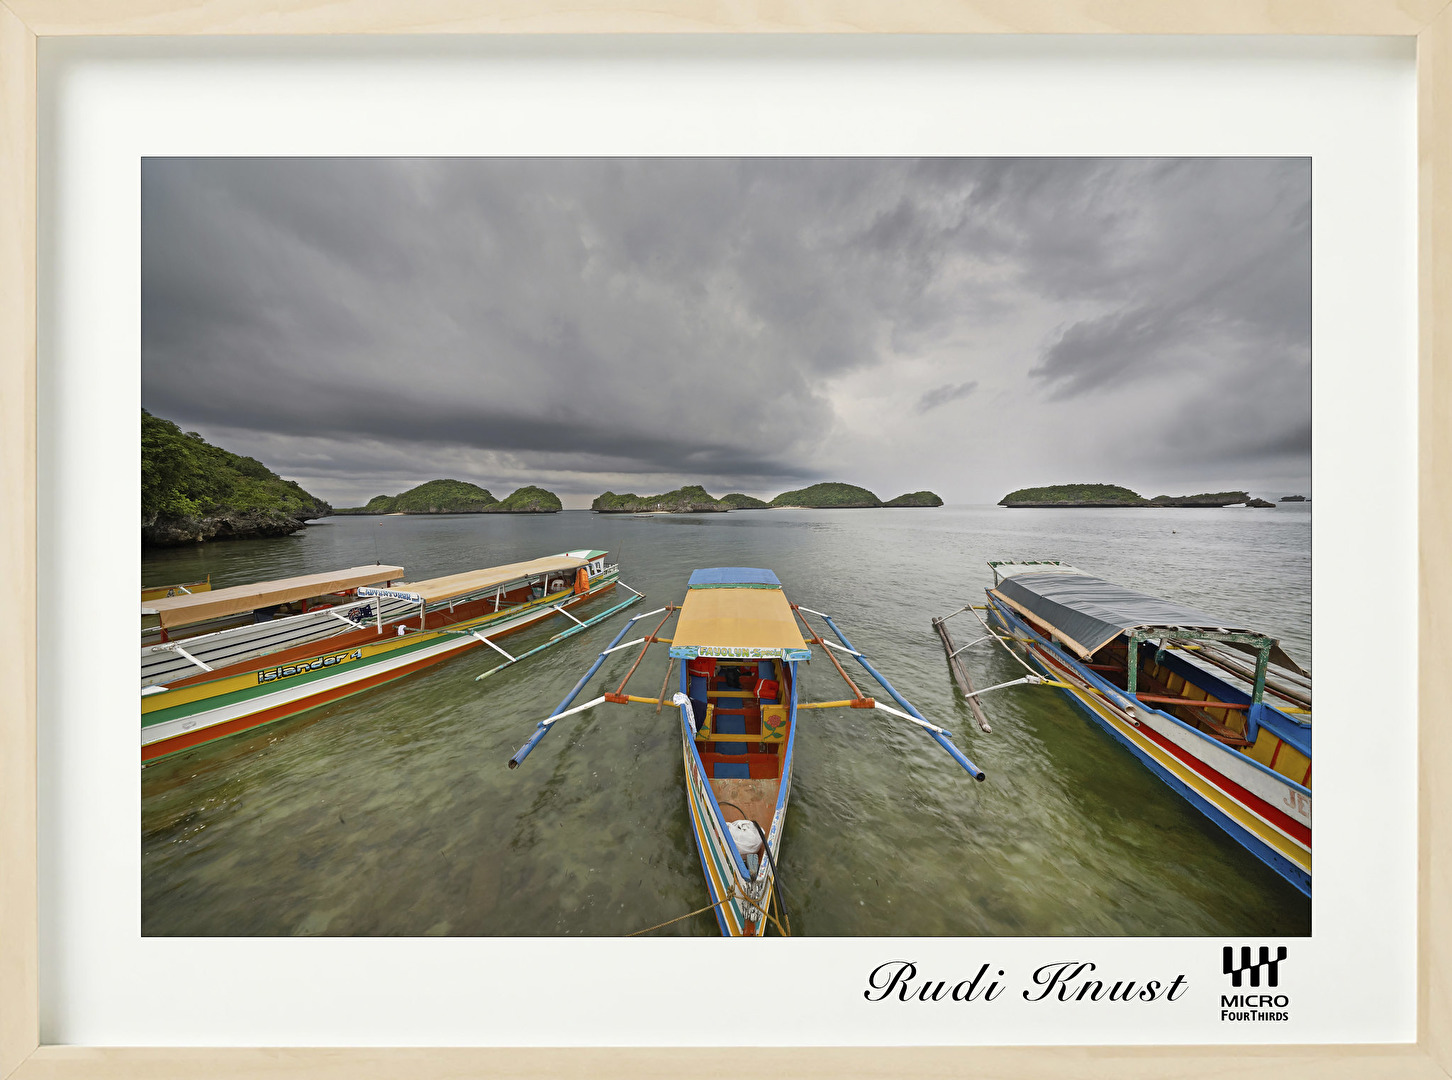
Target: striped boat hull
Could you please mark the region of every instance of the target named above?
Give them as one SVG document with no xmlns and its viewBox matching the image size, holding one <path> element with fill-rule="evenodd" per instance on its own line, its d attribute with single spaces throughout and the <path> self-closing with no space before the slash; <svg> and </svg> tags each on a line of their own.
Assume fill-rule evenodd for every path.
<svg viewBox="0 0 1452 1080">
<path fill-rule="evenodd" d="M 449 628 L 453 632 L 427 631 L 404 636 L 378 637 L 362 645 L 342 646 L 291 666 L 312 668 L 269 684 L 260 680 L 270 668 L 264 667 L 144 697 L 141 735 L 143 763 L 281 720 L 398 679 L 483 644 L 478 638 L 456 631 L 476 628 L 498 639 L 534 625 L 556 613 L 559 607 L 570 608 L 612 589 L 617 581 L 613 574 L 583 594 L 563 599 L 563 594 L 543 598 L 515 617 L 491 616 Z"/>
<path fill-rule="evenodd" d="M 1031 661 L 1050 678 L 1072 684 L 1074 689 L 1060 691 L 1140 760 L 1144 765 L 1234 839 L 1306 895 L 1311 895 L 1311 798 L 1308 789 L 1255 764 L 1251 759 L 1150 706 L 1140 705 L 1133 717 L 1095 691 L 1101 681 L 1090 671 L 1038 633 L 1011 610 L 990 595 L 991 610 L 997 622 L 1025 642 Z"/>
<path fill-rule="evenodd" d="M 692 830 L 717 922 L 724 937 L 763 937 L 769 921 L 764 913 L 772 910 L 775 874 L 791 787 L 794 746 L 797 726 L 795 663 L 792 667 L 789 732 L 782 759 L 780 784 L 772 819 L 766 833 L 766 847 L 771 859 L 764 859 L 754 882 L 746 878 L 737 864 L 734 845 L 725 833 L 724 820 L 696 744 L 694 726 L 681 709 L 681 730 L 687 802 Z M 684 691 L 686 675 L 682 664 L 682 686 Z"/>
</svg>

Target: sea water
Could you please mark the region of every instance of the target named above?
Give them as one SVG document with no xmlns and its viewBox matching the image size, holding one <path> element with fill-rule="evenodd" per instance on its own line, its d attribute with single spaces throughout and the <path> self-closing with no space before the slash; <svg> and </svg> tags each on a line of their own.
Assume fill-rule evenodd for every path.
<svg viewBox="0 0 1452 1080">
<path fill-rule="evenodd" d="M 609 705 L 561 721 L 516 771 L 505 762 L 571 688 L 629 615 L 681 600 L 691 569 L 732 564 L 775 569 L 792 601 L 831 614 L 846 634 L 925 716 L 955 733 L 955 742 L 988 776 L 977 784 L 917 727 L 879 713 L 832 709 L 801 714 L 778 881 L 796 935 L 1284 935 L 1310 932 L 1310 902 L 1181 799 L 1055 690 L 1016 686 L 981 698 L 994 732 L 981 733 L 955 686 L 930 617 L 983 600 L 990 559 L 1059 559 L 1129 587 L 1198 607 L 1274 635 L 1309 668 L 1311 507 L 1285 504 L 1276 508 L 1012 510 L 998 508 L 737 511 L 702 515 L 483 515 L 327 518 L 292 538 L 207 544 L 144 553 L 143 583 L 166 584 L 211 575 L 214 587 L 382 561 L 404 566 L 411 581 L 580 548 L 605 548 L 646 601 L 480 683 L 473 677 L 500 659 L 482 647 L 385 686 L 257 730 L 165 759 L 142 770 L 142 933 L 154 935 L 623 935 L 676 917 L 710 902 L 687 818 L 678 716 L 672 709 Z M 978 687 L 1016 679 L 1023 670 L 989 641 L 962 654 Z M 837 672 L 820 656 L 803 673 L 804 700 L 844 698 Z M 656 696 L 669 658 L 656 645 L 636 673 L 629 692 Z M 612 655 L 580 700 L 614 688 L 635 657 L 635 649 Z M 560 616 L 506 640 L 515 655 L 570 625 Z M 717 934 L 710 913 L 672 924 L 657 934 Z M 979 629 L 966 612 L 951 624 L 961 646 Z M 625 597 L 617 588 L 584 609 L 598 612 Z M 852 662 L 848 672 L 871 694 L 871 680 Z"/>
</svg>

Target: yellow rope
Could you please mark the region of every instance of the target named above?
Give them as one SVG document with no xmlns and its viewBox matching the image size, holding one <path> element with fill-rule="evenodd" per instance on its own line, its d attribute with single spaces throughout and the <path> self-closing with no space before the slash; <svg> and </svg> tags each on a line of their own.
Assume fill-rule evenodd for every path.
<svg viewBox="0 0 1452 1080">
<path fill-rule="evenodd" d="M 765 912 L 756 905 L 756 901 L 733 890 L 728 899 L 737 900 L 749 907 L 765 919 L 770 919 L 777 927 L 777 932 L 784 938 L 790 938 L 791 935 L 790 930 L 786 930 L 771 912 Z M 780 902 L 777 906 L 780 907 Z"/>
<path fill-rule="evenodd" d="M 791 936 L 788 929 L 784 929 L 782 923 L 768 911 L 764 911 L 748 897 L 733 890 L 732 895 L 714 903 L 648 928 L 625 935 L 628 936 L 639 936 L 716 908 L 734 899 L 750 907 L 776 926 L 779 932 L 784 936 Z M 780 911 L 780 900 L 778 899 L 777 906 Z"/>
<path fill-rule="evenodd" d="M 653 931 L 694 916 L 711 910 L 729 901 L 730 897 L 675 918 L 645 929 L 628 934 L 625 936 L 637 936 Z"/>
</svg>

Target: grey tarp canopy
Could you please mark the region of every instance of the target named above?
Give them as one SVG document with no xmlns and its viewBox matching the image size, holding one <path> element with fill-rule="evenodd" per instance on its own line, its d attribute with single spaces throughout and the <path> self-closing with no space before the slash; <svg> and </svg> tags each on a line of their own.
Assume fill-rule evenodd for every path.
<svg viewBox="0 0 1452 1080">
<path fill-rule="evenodd" d="M 1152 639 L 1156 630 L 1201 631 L 1212 633 L 1260 634 L 1203 611 L 1144 594 L 1065 567 L 1068 572 L 1018 573 L 1005 577 L 993 591 L 1012 606 L 1050 626 L 1061 639 L 1084 659 L 1123 633 L 1137 632 Z M 1304 674 L 1301 668 L 1272 640 L 1270 661 L 1289 670 Z M 1226 645 L 1254 655 L 1258 650 L 1252 645 L 1225 641 Z"/>
</svg>

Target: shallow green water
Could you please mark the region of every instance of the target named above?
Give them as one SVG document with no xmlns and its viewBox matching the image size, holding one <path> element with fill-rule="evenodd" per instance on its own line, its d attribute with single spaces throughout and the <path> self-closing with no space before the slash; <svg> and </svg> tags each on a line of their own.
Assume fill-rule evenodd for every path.
<svg viewBox="0 0 1452 1080">
<path fill-rule="evenodd" d="M 832 613 L 845 632 L 925 715 L 954 731 L 956 742 L 989 776 L 976 784 L 916 727 L 851 710 L 803 714 L 780 873 L 794 933 L 817 935 L 1280 935 L 1309 933 L 1310 903 L 1181 800 L 1054 690 L 1018 687 L 984 697 L 993 733 L 981 734 L 954 686 L 930 616 L 982 598 L 990 558 L 1058 558 L 1131 587 L 1203 607 L 1278 634 L 1292 655 L 1310 664 L 1310 507 L 1269 510 L 1007 510 L 991 506 L 925 510 L 732 512 L 724 515 L 621 517 L 575 512 L 538 516 L 331 518 L 296 537 L 146 553 L 142 581 L 163 584 L 212 574 L 216 586 L 376 561 L 403 564 L 411 580 L 593 545 L 620 556 L 623 580 L 649 595 L 631 614 L 681 599 L 690 569 L 741 564 L 774 568 L 794 602 Z M 677 717 L 642 706 L 604 707 L 561 723 L 516 771 L 504 764 L 620 628 L 620 615 L 480 684 L 471 678 L 495 662 L 482 648 L 355 698 L 156 763 L 142 771 L 142 932 L 154 935 L 619 935 L 701 908 L 708 898 L 687 822 Z M 1015 679 L 1022 671 L 990 642 L 963 654 L 979 686 Z M 819 659 L 805 673 L 806 699 L 842 696 L 835 671 Z M 666 671 L 665 649 L 654 648 L 630 687 L 654 696 Z M 707 913 L 657 932 L 715 935 L 716 921 Z M 614 687 L 635 650 L 613 656 L 596 679 Z M 512 638 L 521 649 L 560 629 L 549 626 Z"/>
</svg>

